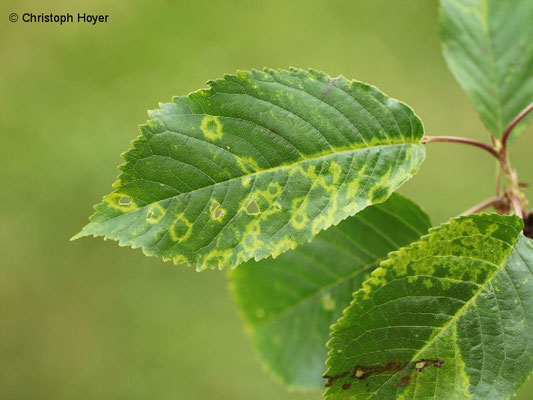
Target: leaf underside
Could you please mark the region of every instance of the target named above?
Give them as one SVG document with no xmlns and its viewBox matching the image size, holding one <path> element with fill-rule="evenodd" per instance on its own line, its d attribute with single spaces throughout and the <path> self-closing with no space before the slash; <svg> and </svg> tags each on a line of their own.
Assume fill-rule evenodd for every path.
<svg viewBox="0 0 533 400">
<path fill-rule="evenodd" d="M 133 142 L 133 148 L 126 153 L 122 173 L 114 186 L 115 190 L 98 205 L 90 223 L 75 237 L 94 235 L 118 240 L 120 244 L 143 249 L 144 253 L 195 266 L 199 269 L 235 266 L 252 258 L 258 260 L 271 255 L 276 256 L 309 240 L 316 234 L 372 204 L 382 202 L 417 171 L 425 153 L 420 141 L 423 135 L 422 124 L 409 107 L 388 97 L 373 87 L 341 77 L 333 79 L 324 73 L 294 69 L 289 71 L 240 72 L 209 83 L 210 89 L 175 98 L 149 114 L 151 119 L 141 129 L 142 135 Z"/>
<path fill-rule="evenodd" d="M 441 24 L 443 51 L 449 66 L 456 78 L 469 95 L 484 124 L 496 137 L 500 137 L 511 121 L 529 104 L 533 101 L 533 2 L 529 0 L 504 1 L 500 0 L 441 0 Z M 522 129 L 514 129 L 513 136 L 517 135 Z"/>
<path fill-rule="evenodd" d="M 330 327 L 341 315 L 344 308 L 349 305 L 354 291 L 360 288 L 371 272 L 387 254 L 420 238 L 430 227 L 429 217 L 413 202 L 397 194 L 393 194 L 386 202 L 366 208 L 358 214 L 319 234 L 310 242 L 275 259 L 266 259 L 256 263 L 251 261 L 231 271 L 230 278 L 232 291 L 251 334 L 255 347 L 268 370 L 292 389 L 321 389 L 324 385 L 324 366 L 327 356 L 326 343 L 329 337 Z"/>
<path fill-rule="evenodd" d="M 459 218 L 431 231 L 420 241 L 389 256 L 354 295 L 354 300 L 333 329 L 329 347 L 326 399 L 356 398 L 361 399 L 504 399 L 514 394 L 533 368 L 533 241 L 520 234 L 524 223 L 517 217 L 479 214 Z"/>
</svg>

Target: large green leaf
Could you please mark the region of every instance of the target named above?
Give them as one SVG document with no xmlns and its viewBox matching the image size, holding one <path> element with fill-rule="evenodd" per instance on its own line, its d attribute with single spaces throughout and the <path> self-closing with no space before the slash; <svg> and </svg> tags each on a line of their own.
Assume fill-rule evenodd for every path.
<svg viewBox="0 0 533 400">
<path fill-rule="evenodd" d="M 356 398 L 361 399 L 505 399 L 514 393 L 533 369 L 533 242 L 521 234 L 523 223 L 519 217 L 479 214 L 453 220 L 448 224 L 433 230 L 420 241 L 395 253 L 371 274 L 371 278 L 354 295 L 353 301 L 337 324 L 333 326 L 328 365 L 326 399 Z"/>
<path fill-rule="evenodd" d="M 202 269 L 237 265 L 252 258 L 258 260 L 270 255 L 274 256 L 309 240 L 319 232 L 372 204 L 381 202 L 417 171 L 426 153 L 420 142 L 423 135 L 422 124 L 409 107 L 384 95 L 374 87 L 340 77 L 333 79 L 323 72 L 295 70 L 287 71 L 241 72 L 210 83 L 211 88 L 176 98 L 150 114 L 150 120 L 125 156 L 126 160 L 114 192 L 105 197 L 88 224 L 76 237 L 94 235 L 119 240 L 120 244 L 141 247 L 146 255 L 156 255 Z"/>
<path fill-rule="evenodd" d="M 352 294 L 368 278 L 370 273 L 388 253 L 410 243 L 426 233 L 430 226 L 429 218 L 416 204 L 397 194 L 393 194 L 386 202 L 367 208 L 355 216 L 342 222 L 337 226 L 321 233 L 310 242 L 273 260 L 268 258 L 257 263 L 251 261 L 232 271 L 230 275 L 233 293 L 249 329 L 255 346 L 266 367 L 286 384 L 293 388 L 317 389 L 323 387 L 324 383 L 322 376 L 327 355 L 326 343 L 329 337 L 330 325 L 336 321 L 352 298 Z"/>
<path fill-rule="evenodd" d="M 509 124 L 529 103 L 533 102 L 533 0 L 441 0 L 441 23 L 443 50 L 451 70 L 459 82 L 468 93 L 475 107 L 489 131 L 500 137 Z"/>
</svg>

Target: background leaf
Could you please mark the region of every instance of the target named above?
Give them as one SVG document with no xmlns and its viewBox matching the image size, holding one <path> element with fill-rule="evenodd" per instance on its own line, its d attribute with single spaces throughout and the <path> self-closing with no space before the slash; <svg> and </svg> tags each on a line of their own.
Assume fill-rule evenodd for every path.
<svg viewBox="0 0 533 400">
<path fill-rule="evenodd" d="M 529 0 L 504 1 L 498 0 L 441 0 L 441 23 L 443 52 L 450 68 L 462 87 L 466 90 L 485 125 L 496 137 L 500 137 L 511 121 L 529 104 L 533 101 L 533 46 L 533 2 Z M 521 130 L 515 129 L 513 137 Z"/>
<path fill-rule="evenodd" d="M 533 243 L 521 234 L 523 223 L 519 217 L 481 214 L 456 219 L 432 231 L 420 241 L 391 255 L 354 296 L 353 302 L 333 329 L 328 362 L 329 387 L 326 393 L 326 399 L 343 399 L 353 395 L 360 399 L 505 399 L 515 393 L 531 371 L 533 364 Z"/>
<path fill-rule="evenodd" d="M 259 259 L 279 254 L 309 240 L 317 233 L 372 204 L 382 202 L 417 171 L 426 153 L 420 142 L 423 134 L 422 124 L 409 107 L 386 96 L 373 87 L 340 77 L 333 79 L 324 73 L 294 69 L 290 71 L 241 72 L 210 83 L 211 88 L 180 97 L 150 113 L 150 121 L 125 157 L 126 161 L 114 192 L 104 198 L 88 225 L 76 237 L 94 235 L 119 240 L 120 244 L 141 247 L 146 254 L 194 265 L 199 269 L 234 266 L 251 258 Z"/>
<path fill-rule="evenodd" d="M 230 273 L 232 290 L 251 334 L 256 349 L 267 368 L 283 382 L 293 388 L 317 389 L 324 387 L 324 366 L 327 356 L 326 343 L 329 337 L 330 325 L 336 321 L 352 298 L 352 294 L 368 278 L 369 274 L 388 253 L 410 243 L 426 233 L 430 226 L 429 218 L 414 202 L 394 193 L 386 202 L 368 208 L 315 237 L 312 241 L 275 259 L 266 259 L 259 262 L 248 262 Z"/>
</svg>

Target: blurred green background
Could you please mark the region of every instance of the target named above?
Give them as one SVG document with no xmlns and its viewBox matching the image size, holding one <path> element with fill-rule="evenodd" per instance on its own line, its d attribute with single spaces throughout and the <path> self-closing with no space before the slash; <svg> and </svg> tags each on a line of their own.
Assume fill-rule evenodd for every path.
<svg viewBox="0 0 533 400">
<path fill-rule="evenodd" d="M 266 374 L 258 363 L 227 290 L 226 274 L 216 271 L 200 273 L 144 257 L 140 251 L 121 248 L 114 243 L 90 238 L 71 243 L 67 240 L 85 224 L 93 205 L 112 188 L 121 154 L 137 134 L 137 125 L 146 120 L 146 110 L 157 107 L 157 103 L 202 87 L 205 81 L 239 69 L 294 66 L 314 68 L 375 84 L 386 93 L 411 105 L 421 117 L 429 135 L 461 135 L 482 139 L 489 139 L 468 100 L 448 70 L 440 53 L 436 0 L 375 0 L 165 1 L 83 1 L 49 0 L 17 1 L 3 0 L 0 21 L 0 182 L 0 399 L 320 399 L 320 394 L 289 394 Z M 422 171 L 401 190 L 420 203 L 438 224 L 493 194 L 495 162 L 481 151 L 452 144 L 431 144 Z M 83 12 L 110 14 L 110 22 L 94 26 L 75 23 L 66 25 L 10 23 L 8 13 Z M 529 129 L 511 151 L 514 164 L 520 168 L 522 180 L 533 181 L 532 169 L 533 129 Z M 533 385 L 528 383 L 519 398 L 527 399 Z"/>
</svg>

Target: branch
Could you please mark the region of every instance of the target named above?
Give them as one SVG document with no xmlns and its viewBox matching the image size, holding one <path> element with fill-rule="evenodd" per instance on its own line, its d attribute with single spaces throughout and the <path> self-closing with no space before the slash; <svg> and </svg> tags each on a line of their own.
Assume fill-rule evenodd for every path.
<svg viewBox="0 0 533 400">
<path fill-rule="evenodd" d="M 505 150 L 506 145 L 511 132 L 516 125 L 524 118 L 528 115 L 527 114 L 533 110 L 533 103 L 530 103 L 509 125 L 505 131 L 502 137 L 502 152 L 506 151 Z"/>
<path fill-rule="evenodd" d="M 476 213 L 485 209 L 489 207 L 494 206 L 500 204 L 504 202 L 504 198 L 500 196 L 496 196 L 488 199 L 474 206 L 463 213 L 462 216 L 468 215 L 474 213 Z"/>
<path fill-rule="evenodd" d="M 481 148 L 489 152 L 495 157 L 499 160 L 499 155 L 497 151 L 493 147 L 488 144 L 471 139 L 459 137 L 449 136 L 426 136 L 422 139 L 422 143 L 424 144 L 432 142 L 447 142 L 467 144 Z"/>
</svg>

